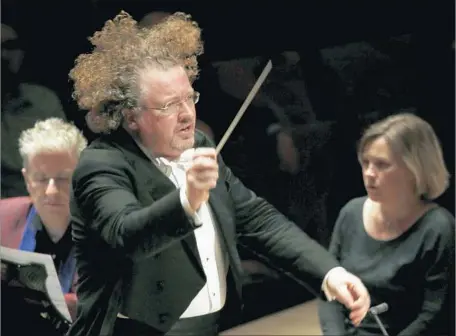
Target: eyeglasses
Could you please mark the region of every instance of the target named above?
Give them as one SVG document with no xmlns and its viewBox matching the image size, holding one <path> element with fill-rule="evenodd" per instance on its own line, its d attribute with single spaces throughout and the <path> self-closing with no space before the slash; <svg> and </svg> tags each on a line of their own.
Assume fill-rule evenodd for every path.
<svg viewBox="0 0 456 336">
<path fill-rule="evenodd" d="M 36 187 L 41 188 L 47 188 L 51 182 L 52 181 L 55 186 L 60 189 L 69 187 L 71 183 L 71 176 L 67 176 L 66 175 L 62 176 L 53 177 L 41 176 L 31 176 L 30 179 Z"/>
<path fill-rule="evenodd" d="M 180 101 L 176 102 L 172 102 L 165 104 L 165 106 L 159 108 L 157 107 L 146 107 L 146 109 L 154 110 L 159 111 L 160 116 L 161 115 L 167 116 L 178 113 L 182 110 L 181 109 L 182 105 L 185 104 L 194 105 L 198 103 L 200 97 L 200 93 L 195 91 L 193 93 L 189 95 L 184 99 Z"/>
</svg>

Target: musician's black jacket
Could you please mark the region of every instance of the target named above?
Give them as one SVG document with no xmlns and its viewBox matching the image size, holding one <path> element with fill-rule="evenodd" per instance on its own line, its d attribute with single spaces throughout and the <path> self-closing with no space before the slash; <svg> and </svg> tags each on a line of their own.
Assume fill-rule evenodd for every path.
<svg viewBox="0 0 456 336">
<path fill-rule="evenodd" d="M 70 205 L 73 236 L 76 247 L 77 269 L 79 280 L 77 288 L 78 304 L 78 316 L 68 336 L 89 336 L 110 335 L 117 316 L 119 312 L 164 332 L 170 329 L 205 283 L 205 276 L 199 258 L 194 235 L 195 225 L 182 208 L 178 191 L 172 182 L 146 157 L 126 131 L 121 129 L 109 135 L 103 136 L 91 143 L 83 152 L 73 176 L 73 191 Z M 221 235 L 221 240 L 229 258 L 228 281 L 235 284 L 237 295 L 241 296 L 241 266 L 236 244 L 239 236 L 254 249 L 285 269 L 292 271 L 298 278 L 311 282 L 317 293 L 325 275 L 330 269 L 339 265 L 333 257 L 263 199 L 257 196 L 237 179 L 219 157 L 219 179 L 216 187 L 211 193 L 209 202 Z M 196 132 L 195 147 L 212 146 L 208 139 L 201 133 Z"/>
</svg>

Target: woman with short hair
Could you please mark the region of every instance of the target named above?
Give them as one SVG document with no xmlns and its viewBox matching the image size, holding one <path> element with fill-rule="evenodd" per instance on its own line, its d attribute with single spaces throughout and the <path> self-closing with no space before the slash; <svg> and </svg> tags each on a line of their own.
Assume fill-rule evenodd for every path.
<svg viewBox="0 0 456 336">
<path fill-rule="evenodd" d="M 450 286 L 453 286 L 455 226 L 453 214 L 434 202 L 449 186 L 449 174 L 446 168 L 439 142 L 432 128 L 427 122 L 412 114 L 400 113 L 382 120 L 370 126 L 359 141 L 358 154 L 367 195 L 350 200 L 341 210 L 334 229 L 330 249 L 344 268 L 360 277 L 370 292 L 373 307 L 385 302 L 389 308 L 379 316 L 389 335 L 446 335 L 449 323 L 443 323 L 449 314 Z M 357 329 L 348 321 L 349 314 L 343 306 L 334 301 L 319 303 L 320 324 L 324 335 L 383 335 L 380 327 L 372 314 L 368 314 Z"/>
</svg>

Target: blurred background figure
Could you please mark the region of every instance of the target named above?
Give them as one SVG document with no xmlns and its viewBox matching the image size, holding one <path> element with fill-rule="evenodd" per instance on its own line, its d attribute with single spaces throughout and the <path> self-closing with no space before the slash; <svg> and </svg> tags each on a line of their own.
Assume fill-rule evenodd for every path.
<svg viewBox="0 0 456 336">
<path fill-rule="evenodd" d="M 60 100 L 53 91 L 39 84 L 24 82 L 22 77 L 21 68 L 25 52 L 20 38 L 14 29 L 6 24 L 2 24 L 1 39 L 2 65 L 2 79 L 1 134 L 1 197 L 24 196 L 28 193 L 21 173 L 22 163 L 18 148 L 18 142 L 19 136 L 23 130 L 33 127 L 36 121 L 52 117 L 66 119 Z"/>
<path fill-rule="evenodd" d="M 161 22 L 167 18 L 171 13 L 163 11 L 154 11 L 144 15 L 144 17 L 138 23 L 140 27 L 150 27 Z"/>
</svg>

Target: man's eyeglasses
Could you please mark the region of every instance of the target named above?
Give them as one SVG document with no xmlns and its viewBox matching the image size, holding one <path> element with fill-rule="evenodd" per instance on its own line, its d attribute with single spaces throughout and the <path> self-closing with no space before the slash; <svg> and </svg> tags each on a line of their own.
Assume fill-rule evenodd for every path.
<svg viewBox="0 0 456 336">
<path fill-rule="evenodd" d="M 167 103 L 165 106 L 159 108 L 157 107 L 146 107 L 147 110 L 154 110 L 158 111 L 160 115 L 164 115 L 167 116 L 178 113 L 180 112 L 183 104 L 186 104 L 193 105 L 197 104 L 199 100 L 200 94 L 199 92 L 194 91 L 194 92 L 181 101 Z"/>
<path fill-rule="evenodd" d="M 47 188 L 51 182 L 52 179 L 53 184 L 59 188 L 59 189 L 64 188 L 68 188 L 71 183 L 71 176 L 62 175 L 62 176 L 53 177 L 41 176 L 30 176 L 31 181 L 33 182 L 36 187 L 43 188 Z"/>
</svg>

